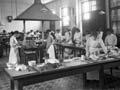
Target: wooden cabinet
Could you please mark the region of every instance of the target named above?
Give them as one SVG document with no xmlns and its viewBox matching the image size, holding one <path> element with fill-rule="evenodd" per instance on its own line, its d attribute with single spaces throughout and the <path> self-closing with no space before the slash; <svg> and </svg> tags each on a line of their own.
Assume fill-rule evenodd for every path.
<svg viewBox="0 0 120 90">
<path fill-rule="evenodd" d="M 111 27 L 113 30 L 115 34 L 120 34 L 120 0 L 110 0 L 109 4 L 110 2 L 110 21 Z"/>
<path fill-rule="evenodd" d="M 116 35 L 117 35 L 117 40 L 118 38 L 117 42 L 118 42 L 117 46 L 120 47 L 120 0 L 109 0 L 110 10 L 109 8 L 110 12 L 110 26 L 113 30 Z"/>
</svg>

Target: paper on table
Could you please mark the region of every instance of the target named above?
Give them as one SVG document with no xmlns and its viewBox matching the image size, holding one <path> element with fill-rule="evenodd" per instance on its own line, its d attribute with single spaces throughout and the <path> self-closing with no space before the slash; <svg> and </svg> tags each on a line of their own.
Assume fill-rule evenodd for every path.
<svg viewBox="0 0 120 90">
<path fill-rule="evenodd" d="M 85 62 L 78 60 L 79 61 L 75 61 L 67 62 L 63 63 L 64 66 L 75 66 L 80 65 L 87 64 L 86 60 Z"/>
<path fill-rule="evenodd" d="M 64 62 L 69 62 L 73 61 L 73 59 L 64 59 Z"/>
</svg>

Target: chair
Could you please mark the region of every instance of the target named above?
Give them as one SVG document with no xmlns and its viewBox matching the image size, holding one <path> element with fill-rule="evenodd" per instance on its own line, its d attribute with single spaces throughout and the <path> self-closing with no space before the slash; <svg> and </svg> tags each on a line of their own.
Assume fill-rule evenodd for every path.
<svg viewBox="0 0 120 90">
<path fill-rule="evenodd" d="M 27 64 L 28 61 L 35 60 L 37 63 L 38 61 L 38 56 L 37 51 L 38 53 L 37 48 L 25 48 L 24 50 L 25 62 L 23 63 Z"/>
<path fill-rule="evenodd" d="M 54 45 L 55 52 L 55 56 L 58 60 L 59 59 L 63 58 L 63 47 L 61 45 L 55 44 Z"/>
<path fill-rule="evenodd" d="M 9 37 L 5 36 L 0 38 L 2 38 L 2 39 L 1 43 L 3 48 L 3 54 L 5 51 L 6 57 L 8 53 L 9 50 L 10 52 L 9 48 L 10 49 L 9 41 Z"/>
</svg>

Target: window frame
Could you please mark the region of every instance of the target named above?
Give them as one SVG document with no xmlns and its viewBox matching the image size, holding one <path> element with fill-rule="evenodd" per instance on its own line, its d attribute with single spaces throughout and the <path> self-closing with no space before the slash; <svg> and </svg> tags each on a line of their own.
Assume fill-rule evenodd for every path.
<svg viewBox="0 0 120 90">
<path fill-rule="evenodd" d="M 82 16 L 83 20 L 89 20 L 90 18 L 91 12 L 98 10 L 97 9 L 97 5 L 97 0 L 83 0 L 82 2 Z M 85 3 L 89 3 L 89 7 L 88 5 L 89 9 L 88 12 L 87 9 L 85 13 L 84 8 L 86 6 L 83 6 Z M 87 15 L 89 12 L 89 15 L 86 19 L 85 17 L 86 13 Z M 94 1 L 96 2 L 95 4 L 93 4 L 91 3 Z M 96 9 L 91 9 L 94 7 L 96 7 Z M 89 18 L 88 19 L 88 17 L 89 17 Z"/>
</svg>

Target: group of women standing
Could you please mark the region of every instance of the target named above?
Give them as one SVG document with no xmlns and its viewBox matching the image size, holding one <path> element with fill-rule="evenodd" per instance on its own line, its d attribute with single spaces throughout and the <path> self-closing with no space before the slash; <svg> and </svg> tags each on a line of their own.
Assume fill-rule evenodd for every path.
<svg viewBox="0 0 120 90">
<path fill-rule="evenodd" d="M 86 42 L 84 48 L 85 46 L 86 52 L 86 56 L 89 57 L 94 54 L 95 55 L 99 54 L 101 51 L 105 53 L 107 53 L 108 46 L 109 47 L 114 47 L 117 43 L 117 39 L 116 35 L 112 33 L 110 29 L 109 29 L 105 38 L 105 42 L 102 38 L 103 34 L 103 31 L 95 30 L 96 31 L 91 31 L 91 33 L 90 34 L 86 34 L 86 40 L 85 40 Z M 62 43 L 60 42 L 64 42 L 66 44 L 75 45 L 73 46 L 81 47 L 83 44 L 83 42 L 80 30 L 79 28 L 74 27 L 72 30 L 68 29 L 66 29 L 66 31 L 64 35 L 65 36 L 62 36 L 60 31 L 59 29 L 54 32 L 50 30 L 47 30 L 47 36 L 46 43 L 47 41 L 46 47 L 46 51 L 49 55 L 49 58 L 55 58 L 55 52 L 54 47 L 53 45 L 56 41 Z M 20 59 L 19 58 L 19 54 L 18 49 L 20 46 L 20 45 L 17 40 L 16 38 L 18 37 L 18 31 L 15 31 L 13 35 L 10 39 L 10 47 L 9 62 L 7 63 L 13 64 L 15 65 L 19 63 Z M 68 49 L 68 53 L 70 52 Z"/>
<path fill-rule="evenodd" d="M 105 53 L 107 53 L 110 48 L 116 47 L 117 43 L 117 39 L 116 35 L 112 33 L 112 30 L 108 29 L 107 30 L 107 35 L 105 36 L 105 40 L 102 39 L 103 33 L 103 31 L 99 31 L 95 30 L 97 31 L 92 31 L 92 32 L 87 40 L 86 45 L 86 56 L 89 56 L 94 54 L 95 55 L 100 54 L 101 51 Z"/>
<path fill-rule="evenodd" d="M 20 61 L 19 53 L 18 49 L 20 46 L 20 44 L 18 42 L 17 37 L 19 37 L 19 32 L 17 31 L 15 31 L 11 37 L 10 40 L 10 49 L 9 60 L 7 64 L 9 67 L 11 65 L 16 66 Z"/>
<path fill-rule="evenodd" d="M 81 34 L 79 28 L 75 28 L 75 26 L 72 30 L 68 28 L 67 27 L 63 36 L 58 28 L 56 31 L 57 32 L 50 31 L 52 30 L 47 30 L 48 35 L 47 36 L 47 42 L 46 49 L 49 54 L 49 55 L 52 59 L 54 57 L 55 59 L 55 55 L 53 55 L 54 51 L 55 51 L 53 46 L 54 42 L 68 44 L 69 45 L 80 46 L 81 44 Z M 70 55 L 71 51 L 70 49 L 65 49 L 64 52 L 65 55 L 64 56 L 67 54 L 67 57 L 69 53 Z"/>
<path fill-rule="evenodd" d="M 96 55 L 96 56 L 100 54 L 100 52 L 107 53 L 108 51 L 108 47 L 115 47 L 117 44 L 117 38 L 115 34 L 114 35 L 110 29 L 107 29 L 107 35 L 105 36 L 105 40 L 103 40 L 103 31 L 101 30 L 100 29 L 91 31 L 91 33 L 85 35 L 86 39 L 84 43 L 82 39 L 85 38 L 81 36 L 81 33 L 79 28 L 74 27 L 72 30 L 71 30 L 67 28 L 64 34 L 64 35 L 65 36 L 61 35 L 60 30 L 56 30 L 56 32 L 51 32 L 51 30 L 49 30 L 47 31 L 48 35 L 47 38 L 47 42 L 46 49 L 49 54 L 51 58 L 55 58 L 54 51 L 55 51 L 53 45 L 56 41 L 62 43 L 70 45 L 74 45 L 75 46 L 80 47 L 84 45 L 84 47 L 86 50 L 86 55 L 87 57 L 91 57 L 91 55 Z M 68 56 L 70 52 L 71 54 L 71 50 L 69 49 L 65 49 L 64 52 L 65 55 L 67 53 Z"/>
<path fill-rule="evenodd" d="M 115 34 L 112 33 L 114 32 L 110 29 L 107 29 L 107 32 L 104 40 L 102 39 L 103 37 L 103 31 L 98 31 L 100 30 L 96 31 L 98 30 L 94 31 L 91 31 L 91 35 L 90 33 L 88 38 L 87 36 L 86 49 L 86 56 L 91 58 L 95 60 L 97 60 L 99 58 L 98 54 L 99 56 L 101 52 L 107 54 L 109 50 L 115 47 L 116 47 L 117 43 L 117 38 Z M 88 72 L 87 75 L 87 79 L 92 80 L 99 80 L 99 75 L 97 71 L 91 71 L 93 72 Z"/>
</svg>

